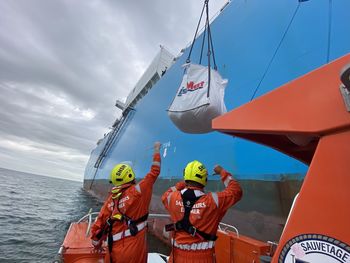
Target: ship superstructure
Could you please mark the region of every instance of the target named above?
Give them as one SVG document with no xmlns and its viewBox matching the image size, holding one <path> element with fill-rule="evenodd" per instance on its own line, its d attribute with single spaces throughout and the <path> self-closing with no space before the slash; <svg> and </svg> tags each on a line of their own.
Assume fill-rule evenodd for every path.
<svg viewBox="0 0 350 263">
<path fill-rule="evenodd" d="M 176 57 L 167 50 L 164 46 L 160 45 L 160 51 L 156 55 L 146 70 L 136 84 L 129 94 L 124 103 L 117 98 L 115 106 L 122 111 L 121 116 L 116 119 L 112 126 L 112 130 L 101 139 L 97 143 L 99 150 L 99 156 L 97 157 L 93 166 L 93 169 L 95 169 L 93 179 L 94 181 L 96 174 L 108 152 L 110 148 L 114 143 L 114 142 L 122 128 L 124 123 L 127 119 L 130 112 L 139 100 L 145 96 L 148 92 L 159 80 L 166 72 L 176 61 Z M 86 178 L 87 172 L 85 174 L 84 181 Z M 93 183 L 92 181 L 90 189 Z"/>
</svg>

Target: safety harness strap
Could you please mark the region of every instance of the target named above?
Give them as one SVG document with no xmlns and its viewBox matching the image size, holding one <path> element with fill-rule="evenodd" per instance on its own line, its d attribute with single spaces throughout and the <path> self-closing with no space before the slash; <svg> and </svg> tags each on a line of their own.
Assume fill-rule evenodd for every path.
<svg viewBox="0 0 350 263">
<path fill-rule="evenodd" d="M 117 241 L 123 238 L 124 237 L 133 236 L 137 235 L 138 232 L 145 228 L 147 224 L 146 222 L 148 218 L 148 213 L 135 220 L 130 219 L 132 218 L 127 218 L 124 214 L 123 216 L 123 220 L 127 223 L 128 227 L 128 230 L 112 235 L 112 230 L 114 222 L 119 221 L 121 220 L 117 220 L 110 218 L 107 220 L 106 224 L 109 225 L 108 236 L 108 245 L 110 253 L 112 251 L 113 241 Z"/>
<path fill-rule="evenodd" d="M 149 214 L 148 213 L 144 215 L 136 220 L 133 220 L 133 223 L 137 224 L 145 221 L 149 218 L 148 217 Z"/>
<path fill-rule="evenodd" d="M 199 235 L 202 238 L 209 241 L 214 241 L 218 238 L 216 235 L 209 234 L 202 231 L 198 229 L 194 226 L 191 223 L 189 219 L 191 210 L 200 197 L 200 196 L 197 197 L 192 189 L 188 189 L 183 193 L 181 195 L 182 199 L 184 208 L 185 209 L 184 213 L 184 217 L 179 221 L 177 221 L 174 225 L 174 223 L 166 225 L 165 228 L 166 231 L 184 231 L 193 236 Z"/>
<path fill-rule="evenodd" d="M 108 232 L 108 246 L 110 254 L 112 252 L 113 240 L 113 236 L 112 231 L 113 225 L 115 220 L 112 220 L 110 217 L 106 222 L 106 223 L 109 227 Z"/>
<path fill-rule="evenodd" d="M 114 204 L 119 214 L 118 213 L 119 217 L 117 218 L 112 219 L 116 221 L 124 222 L 127 224 L 128 228 L 129 229 L 132 236 L 135 236 L 139 231 L 137 225 L 139 223 L 146 221 L 148 218 L 148 213 L 135 220 L 134 220 L 128 216 L 124 213 L 120 211 L 119 207 L 119 203 L 125 190 L 114 200 Z"/>
<path fill-rule="evenodd" d="M 185 228 L 180 224 L 179 223 L 180 221 L 176 222 L 178 223 L 172 224 L 168 224 L 165 226 L 165 230 L 168 232 L 169 231 L 181 231 L 181 230 L 186 232 L 193 236 L 199 235 L 201 237 L 206 240 L 210 241 L 214 241 L 218 238 L 217 237 L 216 235 L 209 234 L 197 229 L 192 225 L 187 228 Z"/>
<path fill-rule="evenodd" d="M 123 231 L 117 233 L 113 235 L 113 241 L 118 241 L 122 239 L 127 237 L 132 236 L 130 229 Z M 147 225 L 147 222 L 145 221 L 141 223 L 140 223 L 137 225 L 136 226 L 139 232 L 144 229 Z"/>
<path fill-rule="evenodd" d="M 145 222 L 148 218 L 148 213 L 135 220 L 133 220 L 125 215 L 124 213 L 123 216 L 125 222 L 126 222 L 132 236 L 135 236 L 139 231 L 137 224 L 142 223 L 140 222 Z"/>
<path fill-rule="evenodd" d="M 123 189 L 120 194 L 119 193 L 113 201 L 114 205 L 118 211 L 120 215 L 121 215 L 119 219 L 112 218 L 112 214 L 111 217 L 107 219 L 106 223 L 108 234 L 108 244 L 109 250 L 111 253 L 114 239 L 114 237 L 112 233 L 113 225 L 115 221 L 123 222 L 127 222 L 126 223 L 128 227 L 128 231 L 131 233 L 128 235 L 135 236 L 139 231 L 138 224 L 142 222 L 145 222 L 148 218 L 148 213 L 135 220 L 134 220 L 123 213 L 119 210 L 119 202 L 125 190 L 131 186 L 127 186 L 129 187 Z"/>
</svg>

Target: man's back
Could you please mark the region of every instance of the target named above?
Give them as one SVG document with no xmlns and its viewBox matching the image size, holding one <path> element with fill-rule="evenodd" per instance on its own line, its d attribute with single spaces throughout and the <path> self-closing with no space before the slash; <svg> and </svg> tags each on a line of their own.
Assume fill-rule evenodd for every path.
<svg viewBox="0 0 350 263">
<path fill-rule="evenodd" d="M 111 182 L 117 186 L 112 189 L 111 193 L 105 202 L 94 225 L 91 227 L 92 238 L 94 246 L 98 248 L 102 241 L 106 239 L 106 232 L 108 232 L 109 247 L 111 254 L 112 263 L 115 262 L 121 263 L 126 262 L 139 263 L 143 263 L 147 261 L 147 246 L 145 237 L 147 229 L 147 219 L 149 206 L 151 199 L 153 185 L 160 173 L 160 156 L 159 152 L 160 144 L 155 142 L 155 148 L 152 165 L 149 172 L 139 183 L 135 184 L 135 176 L 131 168 L 125 164 L 119 164 L 112 170 L 111 177 Z M 112 231 L 110 231 L 110 225 L 112 225 Z"/>
<path fill-rule="evenodd" d="M 178 183 L 176 187 L 172 187 L 162 196 L 162 200 L 165 207 L 169 212 L 175 230 L 173 244 L 174 248 L 172 252 L 171 259 L 175 258 L 177 263 L 185 260 L 189 262 L 213 262 L 215 257 L 214 253 L 215 237 L 217 231 L 218 225 L 225 214 L 227 209 L 239 201 L 242 196 L 242 191 L 239 183 L 232 178 L 231 174 L 220 167 L 220 175 L 222 180 L 226 187 L 222 192 L 213 192 L 205 193 L 203 188 L 186 185 L 184 182 Z M 187 219 L 185 213 L 187 205 L 191 209 Z"/>
</svg>

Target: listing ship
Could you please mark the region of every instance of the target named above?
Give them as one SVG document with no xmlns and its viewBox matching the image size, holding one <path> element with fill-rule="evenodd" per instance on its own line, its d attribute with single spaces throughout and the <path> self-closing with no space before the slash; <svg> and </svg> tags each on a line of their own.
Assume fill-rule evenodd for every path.
<svg viewBox="0 0 350 263">
<path fill-rule="evenodd" d="M 216 132 L 204 134 L 188 134 L 181 131 L 171 122 L 167 112 L 179 86 L 183 75 L 182 65 L 186 62 L 190 48 L 186 47 L 175 57 L 162 46 L 160 51 L 124 102 L 117 100 L 116 105 L 122 111 L 122 115 L 114 123 L 110 132 L 101 139 L 92 151 L 84 174 L 84 188 L 103 200 L 111 187 L 109 180 L 110 171 L 119 162 L 131 162 L 137 178 L 142 178 L 150 170 L 153 141 L 162 142 L 162 172 L 154 187 L 151 208 L 151 212 L 165 212 L 159 198 L 162 194 L 182 178 L 185 165 L 195 159 L 204 163 L 208 170 L 216 164 L 220 164 L 234 175 L 243 187 L 244 197 L 234 208 L 230 209 L 222 221 L 236 227 L 240 233 L 262 240 L 278 240 L 282 232 L 293 201 L 301 186 L 307 169 L 306 165 L 281 153 L 266 147 L 235 137 L 225 136 Z M 212 36 L 218 70 L 229 82 L 225 92 L 225 104 L 229 111 L 258 98 L 266 93 L 350 52 L 350 30 L 343 21 L 350 7 L 350 2 L 346 0 L 292 0 L 284 1 L 236 0 L 226 4 L 211 23 Z M 217 177 L 209 176 L 207 191 L 219 191 L 224 187 Z M 192 58 L 199 58 L 201 48 L 198 44 L 192 50 Z M 296 136 L 288 138 L 297 145 L 302 143 Z M 202 42 L 203 34 L 198 37 L 197 44 Z"/>
</svg>

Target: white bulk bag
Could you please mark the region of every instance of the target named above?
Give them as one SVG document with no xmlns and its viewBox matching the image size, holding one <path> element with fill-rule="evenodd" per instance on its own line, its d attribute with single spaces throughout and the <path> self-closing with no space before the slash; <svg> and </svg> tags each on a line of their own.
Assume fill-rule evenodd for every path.
<svg viewBox="0 0 350 263">
<path fill-rule="evenodd" d="M 208 67 L 196 64 L 185 64 L 184 66 L 186 69 L 182 82 L 172 103 L 168 111 L 168 114 L 173 123 L 182 131 L 188 133 L 207 133 L 212 131 L 211 125 L 212 119 L 226 112 L 226 108 L 224 102 L 224 92 L 227 84 L 227 80 L 222 78 L 217 70 L 211 69 L 211 81 L 208 94 Z"/>
</svg>

